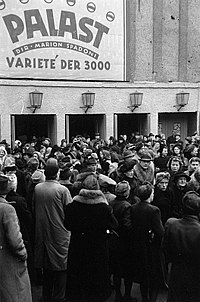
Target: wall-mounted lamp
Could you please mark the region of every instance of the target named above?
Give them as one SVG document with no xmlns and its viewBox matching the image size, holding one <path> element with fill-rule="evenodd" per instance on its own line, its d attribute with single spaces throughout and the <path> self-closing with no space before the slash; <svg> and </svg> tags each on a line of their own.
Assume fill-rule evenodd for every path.
<svg viewBox="0 0 200 302">
<path fill-rule="evenodd" d="M 32 109 L 33 111 L 34 114 L 36 110 L 36 109 L 41 108 L 43 96 L 43 93 L 38 91 L 37 89 L 34 91 L 29 93 L 30 106 L 26 108 Z"/>
<path fill-rule="evenodd" d="M 88 109 L 93 107 L 94 106 L 95 94 L 96 93 L 91 92 L 88 90 L 87 92 L 83 93 L 82 94 L 82 98 L 83 106 L 79 108 L 85 109 L 84 110 L 86 114 L 88 110 Z"/>
<path fill-rule="evenodd" d="M 128 106 L 126 107 L 129 108 L 130 108 L 132 112 L 138 107 L 142 105 L 143 93 L 137 92 L 133 92 L 135 93 L 131 93 L 130 96 L 130 104 L 132 105 Z"/>
<path fill-rule="evenodd" d="M 176 105 L 173 106 L 177 108 L 177 112 L 178 111 L 183 107 L 188 104 L 189 97 L 189 93 L 181 92 L 182 93 L 177 93 L 176 96 Z"/>
</svg>

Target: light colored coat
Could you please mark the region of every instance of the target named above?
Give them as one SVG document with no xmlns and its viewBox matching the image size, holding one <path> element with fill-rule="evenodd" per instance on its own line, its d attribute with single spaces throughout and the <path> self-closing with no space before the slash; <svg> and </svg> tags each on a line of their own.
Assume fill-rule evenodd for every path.
<svg viewBox="0 0 200 302">
<path fill-rule="evenodd" d="M 66 270 L 67 266 L 67 262 L 68 250 L 70 239 L 70 233 L 65 227 L 65 209 L 66 205 L 72 201 L 72 199 L 69 191 L 66 187 L 62 185 L 56 180 L 47 180 L 43 183 L 37 184 L 34 191 L 35 222 L 35 266 L 39 268 L 43 268 L 58 271 L 62 270 Z"/>
<path fill-rule="evenodd" d="M 4 198 L 0 197 L 0 302 L 32 302 L 30 281 L 29 279 L 26 262 L 27 254 L 22 238 L 19 227 L 18 220 L 14 207 L 7 202 Z"/>
</svg>

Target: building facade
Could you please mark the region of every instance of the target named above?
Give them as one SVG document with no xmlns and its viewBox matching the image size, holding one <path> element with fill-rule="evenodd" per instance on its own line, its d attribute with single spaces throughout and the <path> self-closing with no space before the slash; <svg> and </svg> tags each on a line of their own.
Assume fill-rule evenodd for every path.
<svg viewBox="0 0 200 302">
<path fill-rule="evenodd" d="M 117 137 L 124 132 L 128 135 L 136 131 L 146 135 L 151 132 L 155 134 L 162 132 L 167 136 L 171 135 L 172 130 L 180 132 L 182 139 L 200 129 L 199 121 L 200 67 L 200 5 L 198 0 L 114 0 L 103 1 L 97 0 L 90 1 L 82 0 L 81 4 L 74 0 L 60 1 L 59 6 L 51 0 L 40 0 L 34 1 L 34 7 L 30 0 L 20 0 L 16 3 L 19 14 L 3 1 L 4 6 L 0 7 L 1 27 L 4 31 L 0 36 L 4 44 L 3 49 L 0 53 L 0 98 L 1 138 L 13 143 L 19 136 L 26 135 L 29 139 L 33 135 L 51 137 L 53 144 L 59 144 L 64 137 L 69 141 L 76 134 L 89 134 L 92 138 L 95 132 L 99 132 L 102 138 L 108 139 L 110 135 Z M 33 112 L 30 107 L 29 93 L 36 89 L 43 94 L 42 106 Z M 88 91 L 95 94 L 94 105 L 85 112 L 82 101 L 82 94 Z M 130 100 L 130 94 L 142 93 L 142 103 L 137 107 L 131 107 Z M 63 43 L 63 37 L 69 44 L 62 44 L 62 50 L 58 50 L 59 44 L 52 45 L 51 41 Z M 55 61 L 62 56 L 59 72 L 55 67 Z M 81 70 L 82 59 L 87 65 L 85 70 Z M 178 101 L 177 96 L 184 93 Z M 75 51 L 74 45 L 80 49 Z M 38 44 L 42 37 L 42 44 Z"/>
</svg>

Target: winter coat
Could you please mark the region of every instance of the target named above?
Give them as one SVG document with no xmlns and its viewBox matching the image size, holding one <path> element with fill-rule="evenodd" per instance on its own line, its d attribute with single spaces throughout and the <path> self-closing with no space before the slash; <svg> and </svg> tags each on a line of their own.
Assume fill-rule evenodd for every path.
<svg viewBox="0 0 200 302">
<path fill-rule="evenodd" d="M 27 209 L 27 204 L 25 198 L 20 195 L 16 192 L 12 190 L 7 194 L 6 199 L 8 202 L 12 202 L 12 204 L 15 209 L 19 220 L 20 226 L 20 230 L 22 234 L 22 237 L 27 249 L 27 246 L 31 245 L 32 234 L 33 230 L 33 224 L 32 215 L 28 208 Z"/>
<path fill-rule="evenodd" d="M 133 168 L 134 174 L 133 172 L 134 178 L 135 178 L 137 183 L 137 187 L 141 185 L 142 183 L 147 182 L 145 181 L 152 183 L 150 184 L 154 184 L 154 171 L 151 165 L 150 165 L 145 171 L 140 164 L 141 163 L 137 163 Z"/>
<path fill-rule="evenodd" d="M 34 274 L 34 265 L 33 250 L 34 234 L 33 221 L 31 212 L 28 210 L 27 205 L 25 198 L 20 195 L 16 192 L 12 190 L 7 194 L 6 199 L 8 202 L 12 202 L 12 204 L 16 211 L 19 220 L 20 230 L 22 234 L 22 238 L 24 242 L 27 251 L 28 257 L 27 261 L 28 271 L 31 282 L 32 282 Z"/>
<path fill-rule="evenodd" d="M 68 250 L 70 238 L 70 232 L 66 229 L 64 225 L 65 217 L 65 207 L 72 199 L 68 189 L 62 185 L 56 180 L 47 180 L 43 183 L 37 184 L 35 188 L 33 197 L 35 208 L 35 266 L 38 268 L 42 268 L 59 271 L 62 270 L 66 270 L 67 266 L 67 260 Z"/>
<path fill-rule="evenodd" d="M 30 281 L 29 279 L 26 262 L 27 254 L 19 227 L 18 220 L 14 207 L 7 202 L 4 198 L 0 197 L 0 302 L 32 302 Z"/>
<path fill-rule="evenodd" d="M 131 204 L 123 197 L 118 196 L 109 204 L 113 207 L 113 212 L 119 224 L 116 230 L 117 236 L 112 236 L 110 243 L 110 260 L 111 272 L 118 276 L 123 277 L 128 276 L 130 272 L 129 268 L 130 266 L 130 212 Z"/>
<path fill-rule="evenodd" d="M 182 218 L 183 216 L 183 205 L 182 200 L 186 192 L 190 191 L 190 189 L 187 184 L 184 189 L 179 189 L 177 185 L 175 185 L 170 187 L 172 188 L 174 197 L 173 198 L 172 213 L 172 217 L 178 218 Z"/>
<path fill-rule="evenodd" d="M 151 204 L 158 207 L 160 210 L 161 214 L 161 218 L 163 225 L 164 226 L 167 220 L 171 217 L 173 217 L 172 212 L 173 211 L 174 197 L 173 192 L 171 188 L 167 188 L 165 192 L 161 190 L 157 187 L 155 187 L 154 194 L 154 198 L 152 203 Z"/>
<path fill-rule="evenodd" d="M 166 255 L 167 261 L 171 262 L 172 264 L 169 282 L 168 302 L 196 302 L 200 301 L 200 256 L 200 225 L 199 220 L 197 216 L 188 215 L 180 219 L 172 218 L 167 221 L 165 228 L 165 232 L 162 246 L 164 251 Z"/>
<path fill-rule="evenodd" d="M 132 259 L 133 281 L 140 283 L 149 281 L 153 286 L 157 286 L 162 283 L 160 275 L 159 256 L 160 246 L 164 230 L 161 220 L 160 210 L 156 207 L 152 205 L 145 201 L 141 201 L 131 206 L 131 222 L 132 226 L 131 237 L 131 255 Z"/>
<path fill-rule="evenodd" d="M 100 190 L 93 190 L 81 189 L 78 195 L 73 198 L 73 202 L 66 207 L 66 228 L 71 231 L 71 239 L 69 248 L 67 277 L 67 291 L 70 301 L 79 301 L 79 299 L 85 301 L 98 301 L 98 299 L 106 299 L 110 294 L 110 289 L 108 247 L 107 230 L 115 229 L 118 225 L 117 221 L 112 212 L 112 208 L 108 204 L 104 195 Z"/>
</svg>

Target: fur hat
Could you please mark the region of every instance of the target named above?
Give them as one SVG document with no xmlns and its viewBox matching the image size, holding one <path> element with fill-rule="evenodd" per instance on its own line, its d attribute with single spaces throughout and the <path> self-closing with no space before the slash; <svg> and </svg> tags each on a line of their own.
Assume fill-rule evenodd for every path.
<svg viewBox="0 0 200 302">
<path fill-rule="evenodd" d="M 184 196 L 182 201 L 183 203 L 183 210 L 184 214 L 193 215 L 198 215 L 200 212 L 200 196 L 197 192 L 193 191 L 188 191 Z"/>
<path fill-rule="evenodd" d="M 91 174 L 87 176 L 82 183 L 82 188 L 90 190 L 99 190 L 99 184 L 96 176 L 92 174 Z"/>
<path fill-rule="evenodd" d="M 127 198 L 128 198 L 128 197 L 130 193 L 130 186 L 128 182 L 124 180 L 118 183 L 117 184 L 115 189 L 115 193 L 117 196 L 121 196 Z"/>
</svg>

